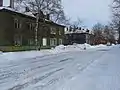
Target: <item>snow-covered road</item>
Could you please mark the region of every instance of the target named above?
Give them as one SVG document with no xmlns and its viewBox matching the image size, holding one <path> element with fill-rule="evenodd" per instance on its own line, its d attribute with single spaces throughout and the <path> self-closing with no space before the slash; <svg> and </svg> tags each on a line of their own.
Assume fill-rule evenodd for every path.
<svg viewBox="0 0 120 90">
<path fill-rule="evenodd" d="M 100 57 L 98 57 L 98 59 L 92 63 L 85 69 L 79 74 L 72 79 L 68 81 L 66 81 L 62 87 L 56 90 L 120 90 L 120 47 L 115 47 L 105 53 Z"/>
<path fill-rule="evenodd" d="M 56 54 L 49 55 L 44 57 L 40 57 L 25 59 L 16 60 L 4 62 L 0 62 L 0 90 L 119 90 L 120 88 L 120 69 L 119 71 L 120 66 L 120 62 L 119 58 L 120 52 L 120 48 L 117 46 L 113 46 L 115 47 L 110 48 L 94 50 L 78 51 L 67 52 Z"/>
</svg>

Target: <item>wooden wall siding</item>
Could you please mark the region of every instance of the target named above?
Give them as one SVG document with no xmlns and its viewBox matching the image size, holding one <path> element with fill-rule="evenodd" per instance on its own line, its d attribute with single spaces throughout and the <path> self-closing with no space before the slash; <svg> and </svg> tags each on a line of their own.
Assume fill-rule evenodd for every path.
<svg viewBox="0 0 120 90">
<path fill-rule="evenodd" d="M 35 40 L 35 29 L 36 22 L 35 18 L 30 17 L 28 16 L 24 16 L 24 15 L 11 12 L 7 11 L 0 11 L 0 45 L 5 46 L 9 46 L 14 45 L 14 41 L 15 35 L 23 36 L 22 37 L 22 45 L 25 46 L 30 45 L 30 40 Z M 41 22 L 39 23 L 38 36 L 38 45 L 42 45 L 42 40 L 43 38 L 47 38 L 47 45 L 50 46 L 50 38 L 56 38 L 57 40 L 57 45 L 59 45 L 59 39 L 63 39 L 64 42 L 64 27 L 53 23 L 47 22 Z M 15 18 L 20 23 L 20 27 L 19 28 L 15 28 L 15 24 L 14 22 Z M 56 34 L 51 34 L 50 29 L 51 27 L 56 28 Z M 59 35 L 59 30 L 61 31 L 61 35 Z M 32 26 L 32 30 L 29 25 L 31 24 Z M 35 46 L 35 41 L 34 42 L 33 46 L 34 44 Z"/>
</svg>

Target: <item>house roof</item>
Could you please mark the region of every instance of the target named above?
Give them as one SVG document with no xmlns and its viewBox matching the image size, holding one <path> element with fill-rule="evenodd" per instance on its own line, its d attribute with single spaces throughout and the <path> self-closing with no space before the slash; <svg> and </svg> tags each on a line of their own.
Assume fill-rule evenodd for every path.
<svg viewBox="0 0 120 90">
<path fill-rule="evenodd" d="M 32 12 L 23 12 L 25 13 L 17 11 L 14 9 L 7 7 L 0 7 L 0 10 L 4 10 L 10 12 L 19 14 L 30 18 L 36 19 L 36 15 L 35 17 Z M 62 27 L 66 27 L 63 25 L 61 25 L 54 22 L 50 20 L 45 19 L 45 22 L 57 25 Z"/>
</svg>

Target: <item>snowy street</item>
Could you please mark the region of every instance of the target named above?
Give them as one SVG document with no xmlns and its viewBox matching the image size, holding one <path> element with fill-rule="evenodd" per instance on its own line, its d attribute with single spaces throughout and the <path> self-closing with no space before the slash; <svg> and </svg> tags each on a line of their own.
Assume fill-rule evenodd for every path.
<svg viewBox="0 0 120 90">
<path fill-rule="evenodd" d="M 107 48 L 109 47 L 98 49 L 80 51 L 78 50 L 73 51 L 54 54 L 43 56 L 39 56 L 24 59 L 18 58 L 15 60 L 9 60 L 5 59 L 0 61 L 0 90 L 119 90 L 120 88 L 120 61 L 119 57 L 120 53 L 120 49 L 119 46 L 114 46 Z M 21 53 L 21 57 L 25 56 Z M 0 56 L 0 59 L 2 59 L 2 56 Z"/>
</svg>

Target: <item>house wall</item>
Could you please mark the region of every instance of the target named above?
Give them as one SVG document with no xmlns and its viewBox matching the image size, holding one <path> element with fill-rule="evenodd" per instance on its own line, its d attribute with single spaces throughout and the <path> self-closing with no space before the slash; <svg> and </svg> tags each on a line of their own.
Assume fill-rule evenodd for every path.
<svg viewBox="0 0 120 90">
<path fill-rule="evenodd" d="M 65 43 L 67 45 L 69 45 L 70 43 L 70 45 L 74 43 L 81 44 L 87 43 L 86 42 L 86 34 L 77 33 L 73 33 L 71 34 L 66 34 Z"/>
<path fill-rule="evenodd" d="M 12 45 L 13 43 L 13 35 L 14 31 L 13 22 L 13 17 L 8 13 L 0 12 L 0 45 Z"/>
</svg>

